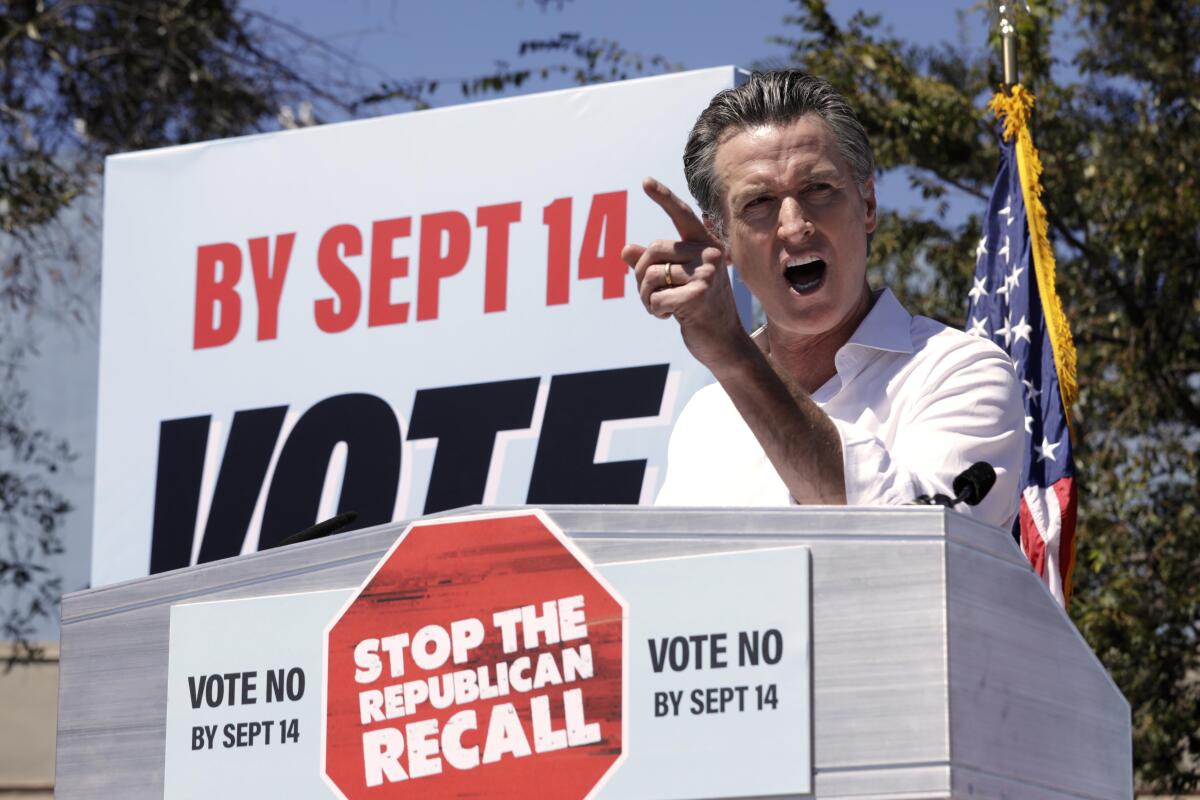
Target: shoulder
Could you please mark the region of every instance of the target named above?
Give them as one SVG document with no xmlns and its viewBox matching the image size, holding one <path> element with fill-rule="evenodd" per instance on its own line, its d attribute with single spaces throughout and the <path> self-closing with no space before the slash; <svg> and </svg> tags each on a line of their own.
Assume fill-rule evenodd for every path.
<svg viewBox="0 0 1200 800">
<path fill-rule="evenodd" d="M 723 417 L 730 411 L 736 411 L 731 399 L 718 382 L 714 381 L 698 389 L 688 400 L 680 413 L 677 424 L 687 424 L 710 423 Z"/>
<path fill-rule="evenodd" d="M 1010 356 L 993 341 L 948 326 L 936 320 L 923 316 L 913 315 L 911 323 L 911 332 L 914 357 L 929 362 L 930 367 L 940 367 L 944 369 L 959 369 L 972 366 L 979 366 L 996 370 L 1009 376 L 1015 381 L 1015 373 Z"/>
<path fill-rule="evenodd" d="M 718 383 L 712 382 L 695 391 L 684 405 L 675 421 L 668 443 L 666 479 L 656 500 L 656 504 L 696 504 L 695 487 L 706 483 L 715 453 L 719 453 L 741 420 L 728 396 Z"/>
</svg>

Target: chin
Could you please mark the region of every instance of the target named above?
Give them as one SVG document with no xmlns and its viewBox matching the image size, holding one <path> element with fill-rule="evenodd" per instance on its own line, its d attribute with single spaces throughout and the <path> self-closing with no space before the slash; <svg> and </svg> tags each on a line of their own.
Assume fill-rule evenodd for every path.
<svg viewBox="0 0 1200 800">
<path fill-rule="evenodd" d="M 767 312 L 768 321 L 779 329 L 801 336 L 815 336 L 827 333 L 841 326 L 852 316 L 857 305 L 848 309 L 845 304 L 834 304 L 830 298 L 819 293 L 811 297 L 790 296 L 788 305 L 777 316 Z"/>
</svg>

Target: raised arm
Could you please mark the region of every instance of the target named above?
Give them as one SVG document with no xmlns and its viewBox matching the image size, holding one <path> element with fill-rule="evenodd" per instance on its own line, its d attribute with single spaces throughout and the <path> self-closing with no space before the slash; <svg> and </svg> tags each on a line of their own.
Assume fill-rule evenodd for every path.
<svg viewBox="0 0 1200 800">
<path fill-rule="evenodd" d="M 836 426 L 794 379 L 774 366 L 768 356 L 743 330 L 735 306 L 728 275 L 725 250 L 690 207 L 659 182 L 648 178 L 643 185 L 647 194 L 671 218 L 680 239 L 656 241 L 647 246 L 631 244 L 624 249 L 623 258 L 634 269 L 642 301 L 649 312 L 661 318 L 675 317 L 688 350 L 714 374 L 733 402 L 794 499 L 799 503 L 844 504 L 846 500 L 841 447 Z"/>
</svg>

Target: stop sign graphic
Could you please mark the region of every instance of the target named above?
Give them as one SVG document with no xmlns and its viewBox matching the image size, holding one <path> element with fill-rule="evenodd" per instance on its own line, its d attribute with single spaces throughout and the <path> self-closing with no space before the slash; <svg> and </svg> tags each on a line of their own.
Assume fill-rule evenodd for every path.
<svg viewBox="0 0 1200 800">
<path fill-rule="evenodd" d="M 413 523 L 391 548 L 325 632 L 322 765 L 326 780 L 343 798 L 588 797 L 623 755 L 624 602 L 542 512 L 525 511 Z"/>
</svg>

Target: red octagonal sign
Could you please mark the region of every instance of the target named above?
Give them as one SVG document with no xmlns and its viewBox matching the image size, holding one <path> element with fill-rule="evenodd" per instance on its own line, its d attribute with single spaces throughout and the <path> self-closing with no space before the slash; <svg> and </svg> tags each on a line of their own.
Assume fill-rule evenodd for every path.
<svg viewBox="0 0 1200 800">
<path fill-rule="evenodd" d="M 401 797 L 442 798 L 493 797 L 585 798 L 595 790 L 622 756 L 624 602 L 545 515 L 536 511 L 418 522 L 408 528 L 326 630 L 322 759 L 326 781 L 347 800 Z"/>
</svg>

